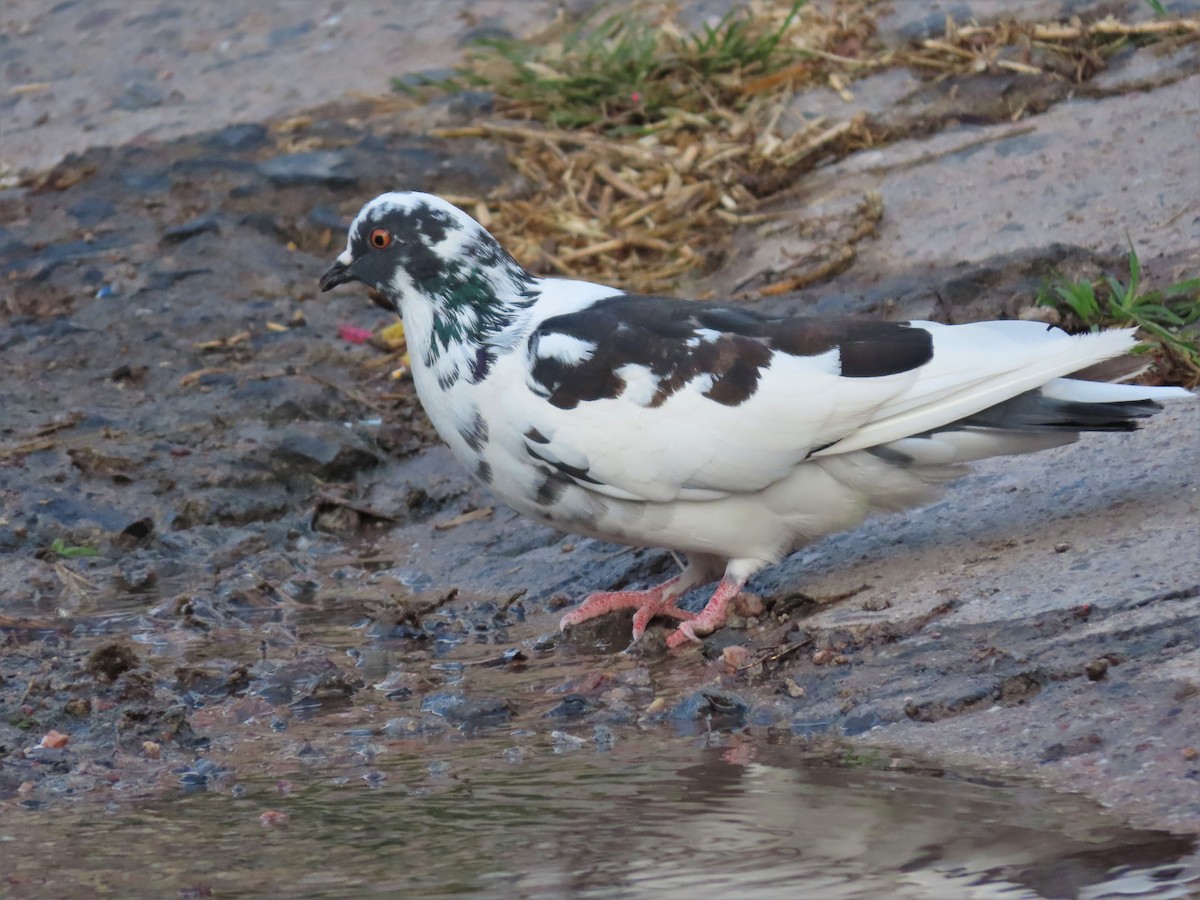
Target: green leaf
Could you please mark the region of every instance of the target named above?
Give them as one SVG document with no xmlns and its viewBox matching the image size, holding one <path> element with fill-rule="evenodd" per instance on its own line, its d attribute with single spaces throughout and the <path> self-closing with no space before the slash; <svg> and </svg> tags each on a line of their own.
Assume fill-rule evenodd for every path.
<svg viewBox="0 0 1200 900">
<path fill-rule="evenodd" d="M 1135 250 L 1131 244 L 1128 256 L 1128 263 L 1130 275 L 1130 281 L 1127 292 L 1127 296 L 1136 297 L 1141 279 L 1141 266 L 1140 261 Z"/>
<path fill-rule="evenodd" d="M 48 549 L 53 553 L 64 558 L 93 557 L 99 556 L 100 552 L 95 548 L 87 546 L 74 546 L 66 545 L 64 541 L 60 538 L 55 538 Z"/>
<path fill-rule="evenodd" d="M 1200 278 L 1196 278 L 1172 284 L 1162 291 L 1168 297 L 1200 293 Z M 1200 297 L 1196 297 L 1197 302 L 1200 303 Z"/>
</svg>

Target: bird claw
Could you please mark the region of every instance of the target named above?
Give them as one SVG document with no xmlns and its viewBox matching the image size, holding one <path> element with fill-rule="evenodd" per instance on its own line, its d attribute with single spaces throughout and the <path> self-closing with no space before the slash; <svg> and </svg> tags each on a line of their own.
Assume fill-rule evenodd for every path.
<svg viewBox="0 0 1200 900">
<path fill-rule="evenodd" d="M 668 648 L 674 649 L 689 643 L 694 643 L 698 644 L 702 643 L 701 637 L 696 633 L 695 629 L 697 622 L 683 622 L 667 639 L 667 644 Z"/>
</svg>

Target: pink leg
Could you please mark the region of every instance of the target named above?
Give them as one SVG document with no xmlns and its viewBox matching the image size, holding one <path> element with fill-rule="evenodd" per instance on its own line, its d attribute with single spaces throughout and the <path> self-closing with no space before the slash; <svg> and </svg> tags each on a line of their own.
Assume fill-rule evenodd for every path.
<svg viewBox="0 0 1200 900">
<path fill-rule="evenodd" d="M 714 594 L 699 615 L 681 624 L 675 632 L 667 638 L 667 647 L 676 648 L 688 642 L 699 642 L 700 636 L 709 634 L 725 624 L 729 604 L 742 588 L 743 584 L 726 578 L 722 580 Z"/>
<path fill-rule="evenodd" d="M 651 619 L 661 614 L 683 620 L 695 615 L 678 608 L 675 601 L 679 594 L 677 587 L 684 577 L 680 575 L 650 589 L 637 591 L 598 592 L 591 595 L 577 608 L 565 614 L 560 621 L 560 630 L 620 609 L 636 608 L 633 620 L 633 639 L 638 641 Z"/>
</svg>

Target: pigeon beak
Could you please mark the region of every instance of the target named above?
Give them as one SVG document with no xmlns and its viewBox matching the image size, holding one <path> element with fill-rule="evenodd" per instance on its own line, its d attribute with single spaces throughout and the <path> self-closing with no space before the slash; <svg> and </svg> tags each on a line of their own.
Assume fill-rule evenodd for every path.
<svg viewBox="0 0 1200 900">
<path fill-rule="evenodd" d="M 322 292 L 328 291 L 336 286 L 355 280 L 355 276 L 350 270 L 350 266 L 336 259 L 333 264 L 324 272 L 320 279 L 319 285 Z"/>
</svg>

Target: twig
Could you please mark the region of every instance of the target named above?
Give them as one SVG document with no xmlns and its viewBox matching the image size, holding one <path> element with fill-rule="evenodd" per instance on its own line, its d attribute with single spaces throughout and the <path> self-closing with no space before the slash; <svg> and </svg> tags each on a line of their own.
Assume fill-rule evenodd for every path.
<svg viewBox="0 0 1200 900">
<path fill-rule="evenodd" d="M 1073 26 L 1055 25 L 1034 25 L 1033 36 L 1035 40 L 1060 41 L 1074 40 L 1093 35 L 1138 36 L 1168 34 L 1179 31 L 1186 31 L 1200 34 L 1200 18 L 1180 18 L 1170 20 L 1136 23 L 1126 23 L 1108 19 L 1087 25 Z"/>
<path fill-rule="evenodd" d="M 598 162 L 592 169 L 596 176 L 603 180 L 617 190 L 629 197 L 642 203 L 648 202 L 651 198 L 646 192 L 626 181 L 606 165 Z"/>
<path fill-rule="evenodd" d="M 811 642 L 811 640 L 789 644 L 781 649 L 776 649 L 738 668 L 738 672 L 746 671 L 752 668 L 781 661 L 799 650 Z"/>
<path fill-rule="evenodd" d="M 373 507 L 324 491 L 316 491 L 315 498 L 319 501 L 346 508 L 363 515 L 385 521 L 398 521 L 398 517 L 381 511 Z"/>
</svg>

